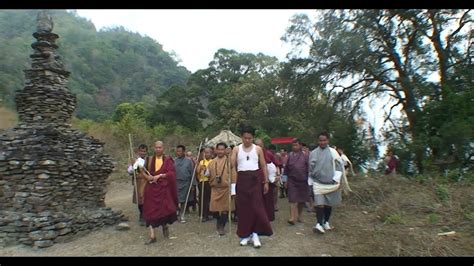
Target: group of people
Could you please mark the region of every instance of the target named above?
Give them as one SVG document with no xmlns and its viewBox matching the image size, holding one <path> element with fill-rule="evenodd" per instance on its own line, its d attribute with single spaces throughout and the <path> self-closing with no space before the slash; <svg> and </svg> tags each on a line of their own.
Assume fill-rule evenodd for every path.
<svg viewBox="0 0 474 266">
<path fill-rule="evenodd" d="M 206 147 L 199 152 L 197 159 L 182 145 L 177 145 L 175 159 L 164 154 L 164 144 L 160 140 L 154 144 L 154 156 L 147 156 L 147 146 L 142 144 L 137 148 L 137 160 L 143 163 L 130 162 L 129 173 L 134 175 L 134 197 L 133 202 L 137 204 L 140 214 L 140 223 L 149 227 L 150 235 L 146 245 L 156 242 L 155 228 L 162 227 L 164 237 L 169 237 L 168 225 L 178 220 L 185 222 L 183 214 L 191 208 L 195 210 L 197 205 L 201 222 L 216 219 L 216 229 L 219 235 L 225 235 L 225 226 L 229 221 L 228 217 L 232 215 L 237 224 L 237 235 L 240 239 L 240 245 L 244 246 L 251 242 L 256 249 L 262 246 L 259 236 L 269 236 L 273 234 L 271 222 L 275 220 L 275 213 L 278 209 L 278 192 L 287 197 L 290 204 L 290 216 L 288 220 L 290 226 L 302 221 L 303 209 L 306 203 L 317 213 L 313 232 L 322 233 L 332 229 L 329 220 L 333 207 L 341 202 L 341 191 L 351 191 L 345 173 L 351 162 L 343 155 L 342 150 L 337 151 L 329 146 L 329 134 L 322 132 L 317 136 L 319 145 L 311 149 L 298 140 L 292 142 L 292 151 L 287 154 L 285 149 L 277 153 L 273 145 L 267 149 L 261 139 L 255 139 L 255 129 L 250 126 L 242 126 L 240 134 L 242 144 L 229 148 L 226 143 L 219 143 L 214 147 Z"/>
</svg>

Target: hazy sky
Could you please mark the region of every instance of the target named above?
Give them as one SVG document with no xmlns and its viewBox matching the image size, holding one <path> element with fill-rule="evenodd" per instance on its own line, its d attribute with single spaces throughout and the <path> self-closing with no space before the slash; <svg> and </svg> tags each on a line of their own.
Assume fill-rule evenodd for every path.
<svg viewBox="0 0 474 266">
<path fill-rule="evenodd" d="M 289 20 L 294 14 L 303 13 L 313 17 L 316 11 L 291 9 L 287 10 L 177 10 L 170 9 L 166 10 L 93 10 L 84 9 L 76 11 L 80 16 L 90 19 L 99 31 L 102 27 L 122 26 L 129 30 L 149 36 L 162 44 L 165 51 L 173 51 L 179 56 L 182 65 L 192 72 L 201 69 L 207 68 L 209 63 L 213 58 L 214 53 L 220 48 L 233 49 L 238 52 L 263 53 L 267 55 L 275 56 L 281 61 L 286 58 L 287 53 L 291 51 L 291 45 L 285 43 L 280 40 L 289 24 Z M 377 132 L 383 127 L 383 111 L 387 104 L 387 99 L 376 99 L 370 105 L 367 100 L 363 107 L 367 115 L 366 119 L 375 127 Z M 395 108 L 394 115 L 400 116 L 399 108 Z"/>
<path fill-rule="evenodd" d="M 193 72 L 199 69 L 207 68 L 208 64 L 212 59 L 215 52 L 220 48 L 233 49 L 239 52 L 262 53 L 276 57 L 282 61 L 292 47 L 280 40 L 289 24 L 289 19 L 296 13 L 314 14 L 315 10 L 299 10 L 295 9 L 283 10 L 177 10 L 170 9 L 166 10 L 95 10 L 84 9 L 76 11 L 80 16 L 90 19 L 99 31 L 102 27 L 123 26 L 129 30 L 147 35 L 160 43 L 166 51 L 174 51 L 182 61 L 182 65 Z"/>
</svg>

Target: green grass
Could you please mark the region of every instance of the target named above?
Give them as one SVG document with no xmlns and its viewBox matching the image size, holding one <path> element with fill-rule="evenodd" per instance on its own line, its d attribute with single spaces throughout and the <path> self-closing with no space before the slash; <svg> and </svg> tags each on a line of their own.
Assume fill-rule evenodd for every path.
<svg viewBox="0 0 474 266">
<path fill-rule="evenodd" d="M 438 223 L 439 222 L 441 217 L 437 214 L 436 213 L 432 213 L 428 215 L 428 219 L 429 223 L 433 225 Z"/>
<path fill-rule="evenodd" d="M 398 212 L 389 215 L 384 218 L 386 219 L 384 219 L 386 223 L 395 224 L 405 224 L 405 221 L 403 217 L 402 213 Z"/>
<path fill-rule="evenodd" d="M 447 188 L 445 186 L 441 185 L 437 185 L 435 192 L 437 197 L 441 202 L 445 202 L 449 201 L 451 197 L 449 192 Z"/>
</svg>

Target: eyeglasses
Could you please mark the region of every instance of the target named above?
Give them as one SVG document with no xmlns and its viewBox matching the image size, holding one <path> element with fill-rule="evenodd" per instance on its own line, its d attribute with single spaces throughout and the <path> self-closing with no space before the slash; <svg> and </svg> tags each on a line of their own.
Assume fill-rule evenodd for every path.
<svg viewBox="0 0 474 266">
<path fill-rule="evenodd" d="M 249 160 L 249 156 L 247 154 L 246 160 L 247 158 L 247 162 Z"/>
</svg>

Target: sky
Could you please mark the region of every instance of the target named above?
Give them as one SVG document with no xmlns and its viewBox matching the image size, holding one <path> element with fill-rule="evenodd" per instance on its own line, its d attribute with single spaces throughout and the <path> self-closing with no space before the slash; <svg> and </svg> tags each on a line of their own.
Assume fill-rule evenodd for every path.
<svg viewBox="0 0 474 266">
<path fill-rule="evenodd" d="M 92 21 L 98 30 L 105 27 L 122 26 L 129 30 L 146 35 L 154 39 L 162 45 L 164 50 L 169 52 L 174 51 L 178 56 L 182 65 L 192 72 L 201 69 L 207 68 L 209 63 L 213 58 L 214 53 L 220 48 L 233 49 L 238 52 L 259 53 L 277 57 L 280 61 L 284 60 L 287 54 L 291 50 L 291 46 L 280 40 L 289 24 L 289 20 L 294 14 L 303 13 L 313 16 L 314 10 L 281 9 L 267 10 L 175 10 L 171 9 L 165 10 L 99 10 L 82 9 L 76 10 L 79 15 Z"/>
<path fill-rule="evenodd" d="M 280 61 L 284 61 L 287 55 L 292 49 L 291 45 L 280 40 L 289 24 L 290 19 L 294 14 L 303 13 L 313 17 L 316 11 L 307 9 L 269 10 L 160 10 L 95 10 L 84 9 L 76 10 L 78 15 L 92 21 L 98 30 L 105 27 L 122 26 L 128 30 L 149 36 L 162 44 L 165 51 L 177 53 L 182 65 L 192 72 L 207 68 L 209 63 L 213 58 L 214 53 L 220 48 L 233 49 L 238 52 L 259 53 L 277 57 Z M 376 99 L 371 104 L 367 100 L 363 106 L 367 121 L 373 125 L 378 133 L 383 126 L 383 109 L 388 106 L 387 99 Z M 399 109 L 394 112 L 394 116 L 400 116 Z M 383 154 L 385 147 L 381 147 L 380 153 Z"/>
</svg>

